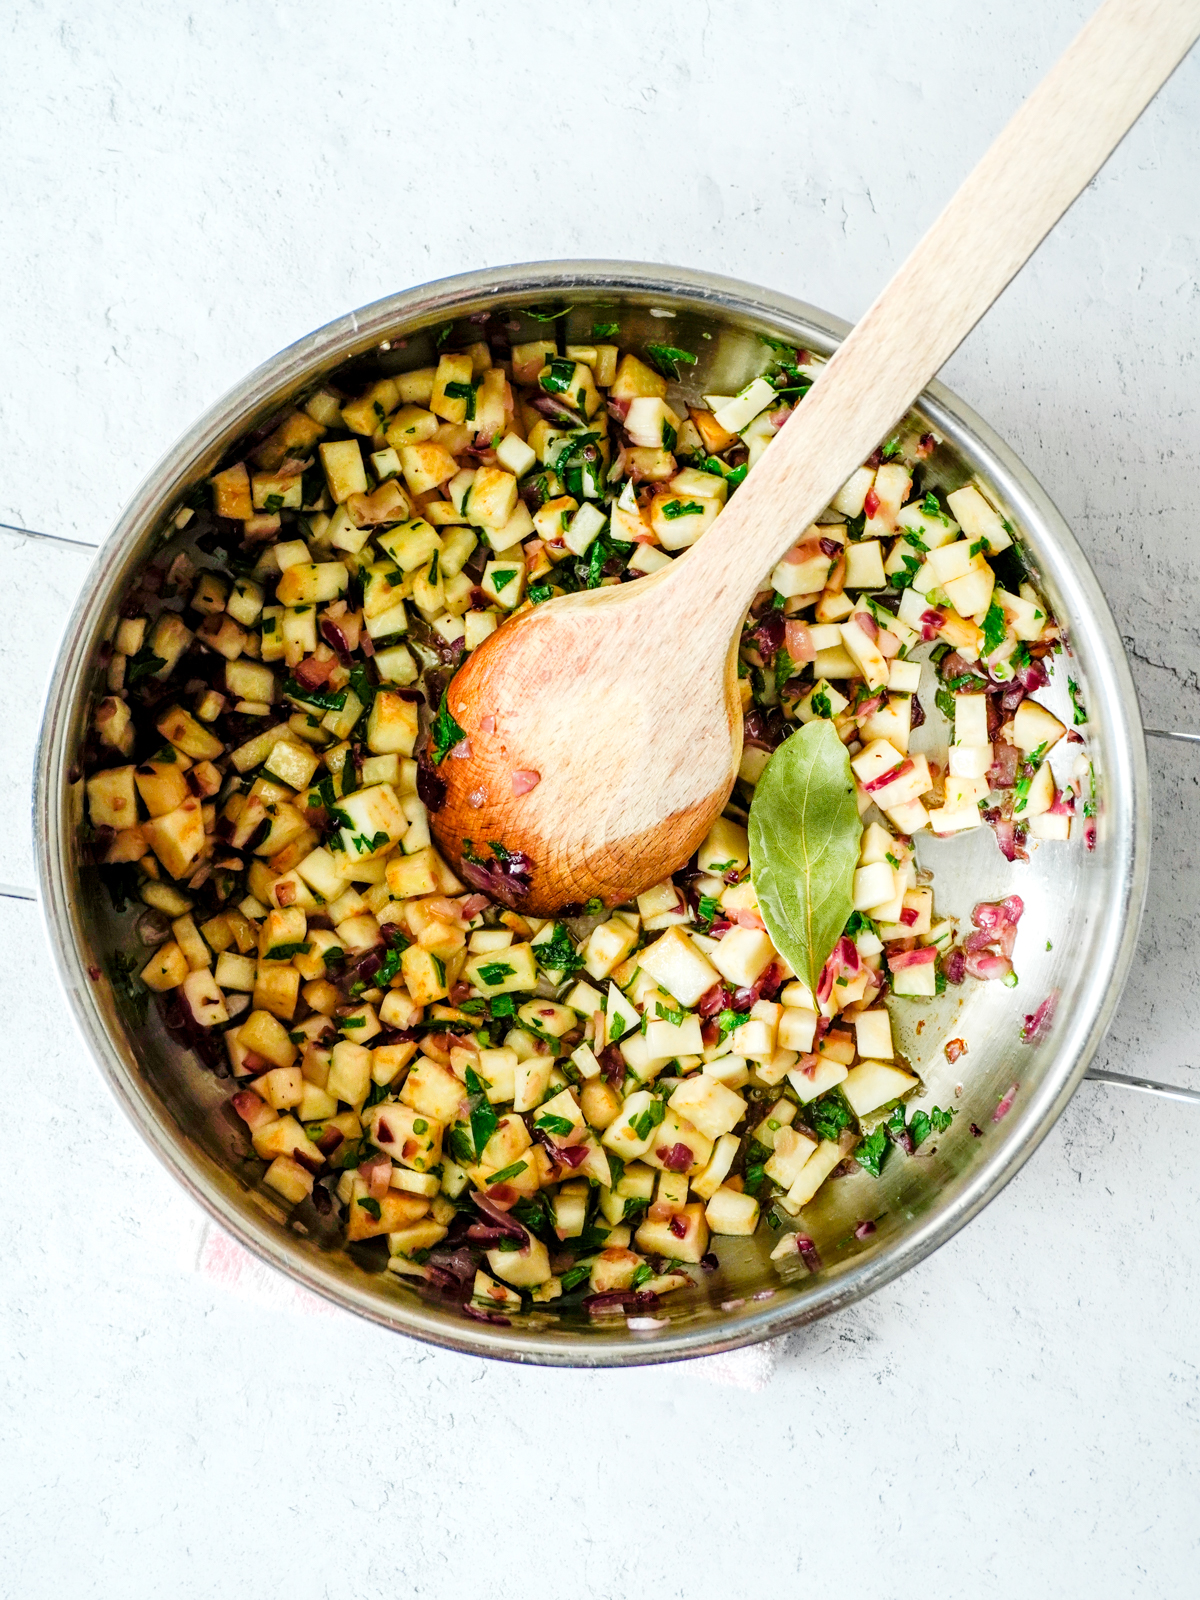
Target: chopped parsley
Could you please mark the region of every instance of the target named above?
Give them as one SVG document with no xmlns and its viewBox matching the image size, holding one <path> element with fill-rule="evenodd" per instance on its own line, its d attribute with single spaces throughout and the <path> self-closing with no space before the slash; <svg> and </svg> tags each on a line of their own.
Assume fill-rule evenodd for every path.
<svg viewBox="0 0 1200 1600">
<path fill-rule="evenodd" d="M 697 363 L 698 357 L 694 354 L 673 346 L 659 343 L 646 343 L 646 351 L 652 365 L 665 377 L 670 380 L 679 380 L 679 364 L 693 365 Z"/>
<path fill-rule="evenodd" d="M 381 1221 L 381 1209 L 378 1201 L 372 1198 L 359 1198 L 357 1204 L 361 1208 L 376 1221 Z"/>
<path fill-rule="evenodd" d="M 472 1068 L 467 1067 L 465 1073 L 465 1083 L 474 1103 L 469 1114 L 470 1125 L 475 1157 L 481 1160 L 484 1149 L 499 1125 L 499 1117 L 488 1101 L 484 1085 Z"/>
<path fill-rule="evenodd" d="M 615 338 L 619 335 L 619 324 L 615 322 L 594 322 L 592 328 L 592 338 L 599 340 L 605 340 Z"/>
<path fill-rule="evenodd" d="M 574 1125 L 570 1120 L 555 1114 L 547 1114 L 535 1119 L 534 1125 L 537 1129 L 560 1136 L 569 1136 L 573 1131 Z"/>
<path fill-rule="evenodd" d="M 1074 679 L 1068 677 L 1068 687 L 1073 708 L 1073 719 L 1074 725 L 1079 726 L 1085 724 L 1088 720 L 1088 715 L 1082 699 L 1080 688 Z"/>
<path fill-rule="evenodd" d="M 655 1009 L 657 1018 L 668 1021 L 676 1026 L 682 1026 L 689 1015 L 688 1011 L 682 1008 L 670 1008 L 665 1006 L 660 1002 L 656 1002 Z"/>
<path fill-rule="evenodd" d="M 440 764 L 451 750 L 465 738 L 464 731 L 456 721 L 448 709 L 447 692 L 443 691 L 439 709 L 431 727 L 431 739 L 433 747 L 433 758 L 436 764 Z"/>
<path fill-rule="evenodd" d="M 745 1019 L 742 1013 L 729 1009 L 724 1009 L 718 1014 L 716 1019 L 719 1029 L 719 1036 L 722 1040 L 730 1033 L 740 1026 Z"/>
<path fill-rule="evenodd" d="M 568 359 L 556 357 L 551 359 L 547 367 L 539 376 L 539 384 L 545 392 L 552 394 L 563 394 L 568 390 L 575 371 L 575 362 Z"/>
<path fill-rule="evenodd" d="M 982 627 L 984 638 L 984 653 L 989 654 L 999 647 L 1005 640 L 1007 627 L 1003 611 L 998 603 L 993 600 L 983 620 Z"/>
<path fill-rule="evenodd" d="M 850 1108 L 836 1089 L 814 1101 L 808 1108 L 808 1115 L 811 1126 L 822 1141 L 836 1141 L 844 1130 L 850 1126 L 852 1119 Z"/>
<path fill-rule="evenodd" d="M 466 1127 L 460 1123 L 456 1123 L 451 1128 L 447 1137 L 447 1146 L 451 1158 L 457 1165 L 465 1167 L 472 1165 L 475 1159 L 475 1149 Z"/>
<path fill-rule="evenodd" d="M 673 520 L 692 515 L 703 514 L 705 509 L 699 501 L 688 501 L 672 500 L 664 503 L 662 507 L 662 513 L 665 519 Z"/>
<path fill-rule="evenodd" d="M 720 914 L 721 908 L 719 900 L 710 896 L 704 895 L 699 898 L 696 915 L 698 924 L 705 930 L 709 929 L 716 917 Z"/>
<path fill-rule="evenodd" d="M 637 1117 L 631 1124 L 632 1130 L 638 1139 L 649 1139 L 654 1128 L 663 1122 L 665 1110 L 662 1100 L 655 1097 L 651 1102 Z"/>
<path fill-rule="evenodd" d="M 551 598 L 553 594 L 553 587 L 548 584 L 536 584 L 530 586 L 527 591 L 527 596 L 532 604 L 539 604 Z"/>
<path fill-rule="evenodd" d="M 556 922 L 551 940 L 536 944 L 533 948 L 538 965 L 544 970 L 559 972 L 565 976 L 583 967 L 583 962 L 564 924 Z"/>
<path fill-rule="evenodd" d="M 515 975 L 515 969 L 510 963 L 497 961 L 484 964 L 477 969 L 479 977 L 490 987 L 497 986 L 506 979 Z"/>
<path fill-rule="evenodd" d="M 884 1125 L 880 1124 L 859 1143 L 854 1152 L 854 1160 L 872 1176 L 878 1178 L 888 1149 L 887 1133 Z"/>
<path fill-rule="evenodd" d="M 308 954 L 312 947 L 311 942 L 305 941 L 299 941 L 275 946 L 266 952 L 264 959 L 270 961 L 285 961 L 298 954 Z"/>
<path fill-rule="evenodd" d="M 921 503 L 921 513 L 925 518 L 937 520 L 948 527 L 950 519 L 942 509 L 936 495 L 932 490 L 925 494 Z"/>
<path fill-rule="evenodd" d="M 520 1175 L 528 1169 L 528 1163 L 520 1160 L 488 1176 L 486 1183 L 490 1186 L 498 1184 Z"/>
<path fill-rule="evenodd" d="M 447 398 L 466 400 L 465 420 L 474 420 L 476 412 L 476 397 L 477 389 L 475 384 L 468 382 L 453 381 L 446 384 L 444 392 Z"/>
<path fill-rule="evenodd" d="M 127 660 L 125 683 L 129 688 L 153 674 L 166 665 L 166 661 L 155 654 L 148 644 Z"/>
<path fill-rule="evenodd" d="M 325 710 L 340 710 L 344 708 L 348 691 L 345 687 L 336 691 L 309 690 L 293 678 L 289 677 L 283 684 L 283 694 L 290 699 Z"/>
</svg>

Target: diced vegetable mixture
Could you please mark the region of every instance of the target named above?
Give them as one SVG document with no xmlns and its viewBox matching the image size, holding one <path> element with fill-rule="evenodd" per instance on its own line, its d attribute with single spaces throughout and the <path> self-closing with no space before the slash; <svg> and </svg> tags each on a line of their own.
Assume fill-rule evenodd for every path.
<svg viewBox="0 0 1200 1600">
<path fill-rule="evenodd" d="M 431 843 L 429 817 L 444 793 L 438 770 L 462 735 L 444 705 L 456 665 L 509 617 L 567 591 L 637 580 L 704 537 L 817 375 L 810 354 L 764 339 L 763 372 L 736 395 L 678 396 L 696 353 L 660 345 L 622 352 L 615 324 L 596 324 L 593 343 L 563 346 L 550 318 L 541 337 L 512 345 L 501 319 L 472 343 L 443 339 L 435 365 L 311 393 L 245 440 L 175 516 L 165 548 L 126 597 L 103 664 L 108 679 L 84 754 L 88 848 L 116 904 L 142 908 L 109 972 L 131 1018 L 155 994 L 167 1026 L 223 1078 L 265 1183 L 306 1230 L 488 1321 L 575 1304 L 652 1320 L 665 1295 L 718 1263 L 712 1247 L 769 1223 L 814 1266 L 803 1212 L 831 1176 L 879 1171 L 951 1125 L 954 1109 L 910 1107 L 922 1087 L 894 1047 L 890 1004 L 924 1005 L 950 982 L 1010 981 L 1020 898 L 978 906 L 965 934 L 938 912 L 914 840 L 990 827 L 1008 860 L 1026 859 L 1033 842 L 1095 836 L 1090 768 L 1081 756 L 1060 788 L 1046 756 L 1071 730 L 1037 700 L 1060 633 L 1018 557 L 1013 530 L 974 482 L 944 493 L 926 469 L 937 441 L 905 431 L 876 450 L 768 576 L 745 622 L 739 658 L 746 746 L 732 803 L 695 857 L 632 903 L 544 921 L 519 909 L 524 861 L 497 840 L 472 845 L 461 881 Z M 829 722 L 850 757 L 861 822 L 850 917 L 811 989 L 771 942 L 751 878 L 746 814 L 773 751 L 814 718 Z M 950 725 L 951 742 L 912 739 L 926 721 L 922 684 Z"/>
</svg>

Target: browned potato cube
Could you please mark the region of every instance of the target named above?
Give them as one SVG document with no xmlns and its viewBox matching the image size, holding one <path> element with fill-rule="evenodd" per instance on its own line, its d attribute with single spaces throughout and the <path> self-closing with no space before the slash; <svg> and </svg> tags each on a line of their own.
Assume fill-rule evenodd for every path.
<svg viewBox="0 0 1200 1600">
<path fill-rule="evenodd" d="M 253 516 L 253 509 L 249 473 L 243 461 L 213 476 L 210 481 L 213 492 L 213 507 L 217 516 L 243 521 Z"/>
<path fill-rule="evenodd" d="M 125 756 L 132 754 L 135 738 L 128 705 L 117 697 L 109 696 L 99 702 L 94 717 L 94 728 L 101 742 Z"/>
<path fill-rule="evenodd" d="M 292 965 L 279 962 L 259 961 L 252 1000 L 256 1009 L 266 1010 L 283 1021 L 292 1021 L 299 994 L 300 974 Z"/>
<path fill-rule="evenodd" d="M 163 992 L 177 987 L 184 982 L 190 971 L 187 960 L 176 941 L 168 941 L 156 950 L 140 975 L 147 987 L 158 992 Z"/>
<path fill-rule="evenodd" d="M 306 459 L 326 430 L 321 422 L 297 410 L 284 419 L 274 431 L 253 453 L 252 458 L 257 466 L 266 471 L 276 471 L 288 458 L 294 461 Z"/>
<path fill-rule="evenodd" d="M 401 1102 L 414 1110 L 443 1123 L 454 1122 L 466 1091 L 462 1082 L 455 1073 L 427 1056 L 421 1055 L 411 1067 L 400 1095 Z"/>
<path fill-rule="evenodd" d="M 137 798 L 134 786 L 134 769 L 131 765 L 100 771 L 87 780 L 87 788 L 90 819 L 94 826 L 105 826 L 120 829 L 132 826 L 137 823 Z"/>
<path fill-rule="evenodd" d="M 297 1048 L 278 1019 L 266 1009 L 253 1011 L 237 1031 L 238 1040 L 244 1048 L 251 1050 L 276 1066 L 289 1067 L 297 1060 Z"/>
<path fill-rule="evenodd" d="M 157 730 L 173 745 L 187 755 L 197 760 L 214 760 L 224 753 L 224 744 L 189 713 L 179 706 L 174 706 L 162 715 L 156 723 Z"/>
<path fill-rule="evenodd" d="M 181 806 L 190 795 L 190 790 L 182 769 L 177 762 L 151 761 L 140 765 L 134 773 L 138 792 L 151 817 L 163 816 Z"/>
<path fill-rule="evenodd" d="M 201 801 L 193 796 L 174 810 L 143 824 L 148 843 L 165 870 L 174 878 L 182 879 L 192 871 L 203 855 L 206 842 Z"/>
<path fill-rule="evenodd" d="M 315 1181 L 314 1176 L 304 1167 L 290 1157 L 280 1156 L 273 1160 L 264 1176 L 264 1182 L 294 1204 L 298 1203 L 311 1195 Z"/>
<path fill-rule="evenodd" d="M 347 1239 L 352 1241 L 398 1231 L 411 1225 L 428 1213 L 429 1201 L 423 1197 L 392 1189 L 377 1201 L 369 1197 L 365 1183 L 356 1177 L 347 1215 Z"/>
<path fill-rule="evenodd" d="M 419 729 L 418 707 L 416 703 L 402 698 L 399 694 L 384 690 L 376 694 L 368 720 L 367 735 L 368 749 L 375 754 L 396 754 L 407 758 L 413 754 Z"/>
<path fill-rule="evenodd" d="M 635 1236 L 637 1245 L 648 1253 L 657 1253 L 689 1263 L 698 1263 L 708 1249 L 709 1231 L 703 1202 L 691 1202 L 681 1210 L 660 1221 L 653 1221 L 648 1217 L 639 1227 Z"/>
<path fill-rule="evenodd" d="M 320 444 L 319 450 L 330 494 L 335 502 L 340 505 L 353 493 L 366 494 L 368 485 L 360 447 L 356 439 Z"/>
</svg>

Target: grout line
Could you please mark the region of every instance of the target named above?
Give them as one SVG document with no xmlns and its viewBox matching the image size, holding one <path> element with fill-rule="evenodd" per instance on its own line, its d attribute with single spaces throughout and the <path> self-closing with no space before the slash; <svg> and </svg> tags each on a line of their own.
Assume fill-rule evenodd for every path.
<svg viewBox="0 0 1200 1600">
<path fill-rule="evenodd" d="M 29 902 L 37 902 L 38 898 L 36 892 L 12 885 L 0 884 L 0 898 L 6 898 Z"/>
<path fill-rule="evenodd" d="M 60 535 L 33 530 L 18 526 L 0 523 L 0 531 L 16 537 L 29 538 L 74 546 L 91 550 L 96 550 L 100 548 L 99 544 L 84 541 Z"/>
</svg>

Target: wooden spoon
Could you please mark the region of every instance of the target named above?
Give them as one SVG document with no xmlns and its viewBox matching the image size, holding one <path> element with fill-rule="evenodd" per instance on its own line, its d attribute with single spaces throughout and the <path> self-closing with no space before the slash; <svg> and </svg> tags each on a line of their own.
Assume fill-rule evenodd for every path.
<svg viewBox="0 0 1200 1600">
<path fill-rule="evenodd" d="M 449 686 L 448 705 L 467 738 L 437 769 L 447 793 L 431 824 L 446 855 L 460 867 L 466 840 L 480 856 L 494 840 L 531 858 L 530 887 L 513 902 L 539 915 L 595 899 L 614 906 L 667 877 L 693 854 L 728 800 L 740 760 L 742 719 L 736 687 L 736 654 L 741 620 L 772 565 L 803 533 L 931 379 L 1096 172 L 1200 34 L 1200 0 L 1107 0 L 1032 96 L 1027 100 L 833 358 L 711 530 L 671 566 L 639 581 L 555 598 L 508 622 L 472 653 Z"/>
</svg>

